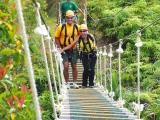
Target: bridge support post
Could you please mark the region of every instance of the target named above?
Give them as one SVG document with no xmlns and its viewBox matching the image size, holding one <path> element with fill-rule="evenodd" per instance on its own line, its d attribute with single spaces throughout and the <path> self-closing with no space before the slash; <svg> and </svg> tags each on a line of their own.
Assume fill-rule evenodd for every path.
<svg viewBox="0 0 160 120">
<path fill-rule="evenodd" d="M 106 80 L 107 82 L 106 75 L 107 68 L 106 65 L 107 67 L 106 58 L 107 54 L 106 50 L 106 46 L 104 46 L 104 50 L 103 54 L 104 60 L 104 88 L 105 92 L 107 89 L 106 85 L 107 83 Z"/>
<path fill-rule="evenodd" d="M 112 44 L 109 44 L 110 50 L 108 54 L 109 60 L 109 66 L 110 80 L 110 90 L 109 95 L 113 101 L 114 94 L 112 84 L 112 59 L 113 55 L 112 50 Z"/>
<path fill-rule="evenodd" d="M 96 83 L 98 87 L 100 85 L 99 80 L 99 52 L 97 48 L 97 64 L 96 68 L 97 72 L 96 79 L 97 83 Z"/>
<path fill-rule="evenodd" d="M 138 29 L 136 33 L 137 35 L 136 44 L 135 45 L 137 48 L 137 85 L 138 99 L 138 105 L 135 105 L 135 112 L 137 113 L 138 119 L 139 120 L 140 120 L 140 113 L 143 109 L 143 105 L 140 104 L 140 47 L 142 46 L 142 42 L 140 38 L 141 36 L 141 31 L 139 30 Z"/>
<path fill-rule="evenodd" d="M 123 53 L 122 44 L 122 39 L 120 39 L 119 42 L 119 47 L 116 51 L 118 54 L 118 74 L 119 88 L 119 100 L 118 101 L 119 107 L 123 107 L 124 101 L 122 98 L 122 91 L 121 78 L 121 54 Z"/>
<path fill-rule="evenodd" d="M 102 70 L 102 47 L 100 47 L 99 56 L 100 68 L 100 87 L 103 88 L 102 85 L 103 87 L 102 73 L 103 75 Z"/>
</svg>

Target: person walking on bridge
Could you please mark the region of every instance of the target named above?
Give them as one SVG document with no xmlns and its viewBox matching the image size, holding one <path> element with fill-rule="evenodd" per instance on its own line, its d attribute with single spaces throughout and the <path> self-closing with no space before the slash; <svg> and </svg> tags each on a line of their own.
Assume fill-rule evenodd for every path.
<svg viewBox="0 0 160 120">
<path fill-rule="evenodd" d="M 94 38 L 92 34 L 88 33 L 88 29 L 86 25 L 85 24 L 81 24 L 80 29 L 80 36 L 78 36 L 74 42 L 68 46 L 62 49 L 61 52 L 62 53 L 66 50 L 71 48 L 73 46 L 78 42 L 79 42 L 80 49 L 81 51 L 80 58 L 82 61 L 83 66 L 84 70 L 83 73 L 82 88 L 84 88 L 88 87 L 88 79 L 89 81 L 89 87 L 92 88 L 94 87 L 94 80 L 95 70 L 95 66 L 97 58 L 96 53 L 96 43 Z"/>
<path fill-rule="evenodd" d="M 62 2 L 61 7 L 62 21 L 63 24 L 65 21 L 65 15 L 68 10 L 72 10 L 73 11 L 75 15 L 74 16 L 74 22 L 78 23 L 77 22 L 78 16 L 78 12 L 82 13 L 83 14 L 82 10 L 79 8 L 78 7 L 75 2 L 74 2 L 70 0 L 65 0 L 67 1 Z"/>
<path fill-rule="evenodd" d="M 62 49 L 67 46 L 73 43 L 73 42 L 79 34 L 79 25 L 75 24 L 73 21 L 74 16 L 74 12 L 70 10 L 69 9 L 66 13 L 65 19 L 66 17 L 66 23 L 64 24 L 60 24 L 57 28 L 55 34 L 55 40 L 56 44 L 59 49 Z M 69 78 L 69 72 L 68 74 L 69 68 L 69 61 L 71 64 L 72 68 L 73 82 L 74 80 L 73 86 L 74 88 L 78 88 L 79 86 L 75 83 L 77 79 L 77 65 L 76 67 L 77 60 L 78 54 L 77 56 L 78 51 L 77 50 L 76 45 L 75 45 L 70 48 L 70 49 L 64 51 L 66 52 L 62 53 L 62 57 L 64 66 L 64 77 L 67 85 Z M 69 88 L 69 85 L 68 86 Z"/>
</svg>

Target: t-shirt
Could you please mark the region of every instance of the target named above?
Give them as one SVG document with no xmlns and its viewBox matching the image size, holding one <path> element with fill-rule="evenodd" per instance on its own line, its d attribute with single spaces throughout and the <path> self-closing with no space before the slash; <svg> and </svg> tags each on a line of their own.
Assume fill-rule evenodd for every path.
<svg viewBox="0 0 160 120">
<path fill-rule="evenodd" d="M 64 44 L 65 32 L 65 26 L 61 32 L 62 26 L 62 24 L 60 24 L 57 28 L 55 33 L 55 37 L 60 39 L 60 43 L 63 47 Z M 67 35 L 66 42 L 66 46 L 72 43 L 73 42 L 73 38 L 71 37 L 73 32 L 73 28 L 74 24 L 70 25 L 69 26 L 66 22 Z M 80 34 L 79 29 L 79 25 L 77 25 L 78 27 L 78 33 L 76 27 L 74 30 L 74 41 L 79 34 Z M 76 48 L 76 45 L 74 45 L 73 48 Z M 69 44 L 69 40 L 70 38 L 70 42 Z"/>
<path fill-rule="evenodd" d="M 68 2 L 63 2 L 61 5 L 61 11 L 64 16 L 65 14 L 68 10 L 77 11 L 78 9 L 78 7 L 74 2 L 70 1 Z"/>
</svg>

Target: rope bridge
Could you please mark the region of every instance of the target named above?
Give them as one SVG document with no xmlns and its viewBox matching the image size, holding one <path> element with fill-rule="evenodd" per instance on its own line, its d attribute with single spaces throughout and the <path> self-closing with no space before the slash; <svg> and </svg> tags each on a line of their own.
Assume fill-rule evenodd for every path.
<svg viewBox="0 0 160 120">
<path fill-rule="evenodd" d="M 136 33 L 137 36 L 135 45 L 137 49 L 137 88 L 138 96 L 137 103 L 134 103 L 134 110 L 136 115 L 130 112 L 125 108 L 123 106 L 125 103 L 122 92 L 121 71 L 121 54 L 124 52 L 122 48 L 122 44 L 123 44 L 121 39 L 117 42 L 108 45 L 103 47 L 99 47 L 97 54 L 97 64 L 96 69 L 97 73 L 95 83 L 96 81 L 96 88 L 76 89 L 67 89 L 65 83 L 63 72 L 63 67 L 62 60 L 61 56 L 48 31 L 48 28 L 40 12 L 40 6 L 37 1 L 33 0 L 35 6 L 37 22 L 37 28 L 33 31 L 40 36 L 41 40 L 42 47 L 43 53 L 43 58 L 45 62 L 45 66 L 48 83 L 54 116 L 55 120 L 62 119 L 60 120 L 71 119 L 94 120 L 104 119 L 109 120 L 136 120 L 134 119 L 140 120 L 140 114 L 143 109 L 143 104 L 140 104 L 140 48 L 142 47 L 142 43 L 140 38 L 142 29 L 141 32 L 139 29 Z M 22 32 L 24 48 L 28 66 L 28 71 L 30 79 L 30 83 L 33 96 L 34 105 L 36 113 L 36 120 L 42 120 L 41 112 L 38 98 L 36 86 L 34 77 L 34 73 L 29 49 L 28 38 L 27 39 L 25 24 L 20 0 L 14 0 L 16 1 L 18 17 Z M 113 91 L 112 64 L 112 59 L 114 53 L 118 54 L 118 73 L 119 93 L 119 97 L 118 101 L 114 101 L 115 92 Z M 83 75 L 82 74 L 83 69 L 81 63 L 78 64 L 79 70 L 79 74 Z M 48 46 L 49 52 L 49 62 L 46 54 L 46 45 Z M 113 46 L 119 44 L 119 46 L 115 52 L 113 52 Z M 57 97 L 54 98 L 53 91 L 53 86 Z M 58 76 L 58 80 L 56 80 L 55 76 L 56 72 Z M 79 83 L 81 82 L 82 78 L 79 76 Z M 48 68 L 51 64 L 51 69 Z M 53 61 L 55 61 L 55 67 Z M 108 52 L 107 50 L 108 47 Z"/>
<path fill-rule="evenodd" d="M 98 88 L 87 88 L 85 89 L 71 89 L 67 91 L 67 94 L 62 103 L 63 107 L 63 109 L 59 119 L 63 120 L 67 119 L 90 120 L 98 120 L 102 119 L 109 120 L 135 120 L 136 118 L 136 116 L 135 116 L 126 109 L 117 107 L 117 103 L 113 101 L 109 98 L 105 92 L 102 92 L 102 90 Z"/>
</svg>

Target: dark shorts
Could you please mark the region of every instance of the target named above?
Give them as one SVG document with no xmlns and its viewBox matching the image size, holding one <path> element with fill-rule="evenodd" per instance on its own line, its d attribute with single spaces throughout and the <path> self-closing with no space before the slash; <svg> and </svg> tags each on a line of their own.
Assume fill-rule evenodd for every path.
<svg viewBox="0 0 160 120">
<path fill-rule="evenodd" d="M 64 63 L 67 61 L 72 63 L 70 64 L 76 64 L 77 63 L 78 53 L 77 49 L 75 49 L 71 51 L 66 51 L 66 52 L 62 54 L 63 62 Z"/>
</svg>

